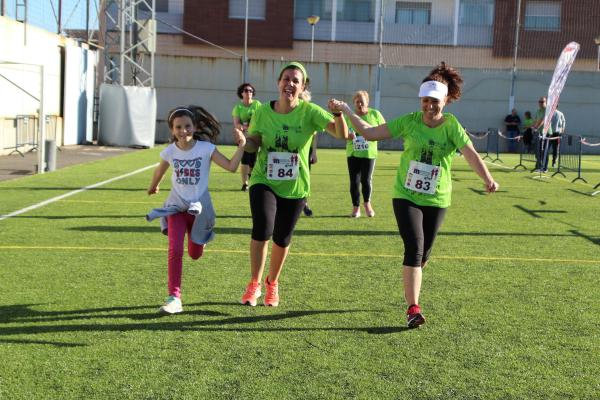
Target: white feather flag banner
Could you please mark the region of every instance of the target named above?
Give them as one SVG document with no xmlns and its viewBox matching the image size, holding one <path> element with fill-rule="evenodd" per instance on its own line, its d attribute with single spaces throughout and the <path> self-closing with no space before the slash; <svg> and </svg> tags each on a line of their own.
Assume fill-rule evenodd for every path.
<svg viewBox="0 0 600 400">
<path fill-rule="evenodd" d="M 569 73 L 579 50 L 581 46 L 576 42 L 570 42 L 563 50 L 559 58 L 548 90 L 547 101 L 547 108 L 546 106 L 542 135 L 546 137 L 550 127 L 551 119 L 557 108 L 560 95 L 566 82 Z"/>
</svg>

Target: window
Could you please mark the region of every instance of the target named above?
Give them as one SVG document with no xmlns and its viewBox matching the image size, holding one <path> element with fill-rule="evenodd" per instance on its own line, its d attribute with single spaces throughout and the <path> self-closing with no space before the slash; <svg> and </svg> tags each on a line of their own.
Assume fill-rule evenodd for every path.
<svg viewBox="0 0 600 400">
<path fill-rule="evenodd" d="M 253 19 L 264 20 L 266 16 L 266 0 L 248 0 L 248 18 Z M 229 19 L 245 19 L 246 15 L 246 0 L 229 0 Z"/>
<path fill-rule="evenodd" d="M 155 12 L 169 12 L 169 0 L 155 0 Z M 138 6 L 138 10 L 144 12 L 149 12 L 150 8 L 145 4 L 141 2 Z M 150 3 L 150 1 L 147 2 Z"/>
<path fill-rule="evenodd" d="M 493 26 L 494 10 L 494 0 L 461 0 L 459 10 L 459 25 L 478 26 Z"/>
<path fill-rule="evenodd" d="M 311 15 L 315 15 L 319 16 L 321 20 L 331 20 L 332 0 L 295 0 L 295 19 L 305 19 Z"/>
<path fill-rule="evenodd" d="M 337 7 L 338 5 L 337 16 L 338 20 L 345 21 L 368 22 L 374 22 L 375 2 L 374 0 L 338 0 Z"/>
<path fill-rule="evenodd" d="M 401 1 L 396 3 L 396 9 L 395 22 L 399 24 L 405 24 L 428 25 L 431 23 L 431 3 L 405 2 Z"/>
<path fill-rule="evenodd" d="M 528 1 L 526 5 L 524 25 L 524 30 L 547 31 L 560 31 L 561 7 L 561 3 L 557 1 Z"/>
</svg>

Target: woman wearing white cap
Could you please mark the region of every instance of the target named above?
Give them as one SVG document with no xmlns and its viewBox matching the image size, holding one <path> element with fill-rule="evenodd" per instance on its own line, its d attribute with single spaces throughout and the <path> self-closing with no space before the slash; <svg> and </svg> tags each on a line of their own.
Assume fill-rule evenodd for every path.
<svg viewBox="0 0 600 400">
<path fill-rule="evenodd" d="M 413 329 L 425 323 L 419 304 L 419 297 L 422 279 L 422 269 L 428 261 L 435 238 L 451 200 L 451 165 L 456 149 L 460 150 L 471 167 L 484 182 L 487 192 L 491 193 L 497 190 L 498 186 L 472 144 L 463 127 L 452 114 L 442 112 L 445 105 L 460 98 L 462 81 L 459 72 L 443 63 L 433 69 L 421 84 L 419 94 L 421 107 L 420 111 L 407 114 L 382 125 L 372 127 L 355 114 L 345 102 L 335 101 L 333 107 L 347 115 L 356 129 L 368 140 L 380 140 L 401 137 L 404 141 L 404 151 L 401 156 L 393 192 L 393 206 L 399 230 L 404 243 L 403 280 L 405 299 L 408 305 L 407 315 L 408 327 Z"/>
</svg>

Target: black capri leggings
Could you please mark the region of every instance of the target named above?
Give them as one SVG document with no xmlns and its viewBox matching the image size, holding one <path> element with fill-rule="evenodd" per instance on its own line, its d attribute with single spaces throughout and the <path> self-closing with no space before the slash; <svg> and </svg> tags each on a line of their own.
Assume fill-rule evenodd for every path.
<svg viewBox="0 0 600 400">
<path fill-rule="evenodd" d="M 253 224 L 252 231 L 252 239 L 259 241 L 264 241 L 268 240 L 272 237 L 274 243 L 281 247 L 288 247 L 291 241 L 293 231 L 306 202 L 306 198 L 298 199 L 288 199 L 277 196 L 268 185 L 261 184 L 256 184 L 251 186 L 249 191 L 250 203 Z"/>
<path fill-rule="evenodd" d="M 358 207 L 360 204 L 360 198 L 359 187 L 361 187 L 364 202 L 369 202 L 371 197 L 372 189 L 372 176 L 375 164 L 375 159 L 363 158 L 349 156 L 351 157 L 347 157 L 347 162 L 350 180 L 350 191 L 352 203 L 354 207 Z"/>
<path fill-rule="evenodd" d="M 400 234 L 404 243 L 405 250 L 404 255 L 403 265 L 413 267 L 421 267 L 429 258 L 435 238 L 444 218 L 447 209 L 443 208 L 428 206 L 419 206 L 405 199 L 393 199 L 393 207 Z"/>
</svg>

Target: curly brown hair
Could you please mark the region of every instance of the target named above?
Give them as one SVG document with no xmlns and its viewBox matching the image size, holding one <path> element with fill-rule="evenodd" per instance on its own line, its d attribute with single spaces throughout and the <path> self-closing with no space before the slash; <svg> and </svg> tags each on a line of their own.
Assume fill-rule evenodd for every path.
<svg viewBox="0 0 600 400">
<path fill-rule="evenodd" d="M 461 87 L 463 83 L 463 79 L 460 74 L 459 71 L 449 66 L 443 61 L 437 66 L 431 70 L 429 74 L 422 82 L 431 81 L 438 81 L 448 86 L 448 95 L 447 103 L 459 100 L 462 94 Z"/>
</svg>

